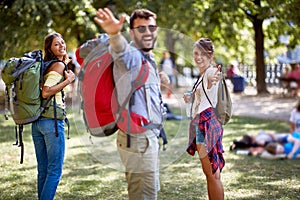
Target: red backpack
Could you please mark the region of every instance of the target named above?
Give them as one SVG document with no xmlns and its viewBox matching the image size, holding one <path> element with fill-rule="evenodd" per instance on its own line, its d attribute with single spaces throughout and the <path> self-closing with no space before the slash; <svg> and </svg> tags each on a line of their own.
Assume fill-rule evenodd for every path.
<svg viewBox="0 0 300 200">
<path fill-rule="evenodd" d="M 147 123 L 147 119 L 135 113 L 131 112 L 126 108 L 133 93 L 146 83 L 149 73 L 149 67 L 147 61 L 143 62 L 141 69 L 136 79 L 124 87 L 132 87 L 125 101 L 121 102 L 118 99 L 117 89 L 115 91 L 115 81 L 113 75 L 113 69 L 114 65 L 112 57 L 108 51 L 109 41 L 109 36 L 106 34 L 100 34 L 98 38 L 90 40 L 81 45 L 75 52 L 78 63 L 82 66 L 82 68 L 78 76 L 79 82 L 79 88 L 85 124 L 91 135 L 99 137 L 108 136 L 113 134 L 119 129 L 125 132 L 137 133 L 146 131 L 148 129 L 142 126 Z"/>
</svg>

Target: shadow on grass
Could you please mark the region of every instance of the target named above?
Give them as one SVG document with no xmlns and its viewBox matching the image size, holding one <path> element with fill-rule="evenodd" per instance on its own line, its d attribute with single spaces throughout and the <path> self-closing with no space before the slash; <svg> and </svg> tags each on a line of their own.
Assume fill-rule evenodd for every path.
<svg viewBox="0 0 300 200">
<path fill-rule="evenodd" d="M 287 122 L 261 120 L 244 117 L 234 117 L 224 128 L 224 134 L 223 141 L 226 165 L 221 175 L 224 187 L 226 200 L 242 199 L 246 200 L 263 199 L 298 199 L 300 191 L 300 160 L 267 160 L 252 156 L 237 155 L 229 151 L 230 142 L 246 134 L 256 134 L 260 129 L 278 132 L 287 132 L 289 128 Z M 99 159 L 101 155 L 113 160 L 120 157 L 115 153 L 116 147 L 110 145 L 115 143 L 115 137 L 107 138 L 108 142 L 95 140 L 95 148 L 91 147 L 97 154 L 90 151 L 87 142 L 82 142 L 82 137 L 88 137 L 88 134 L 73 123 L 70 128 L 76 127 L 76 131 L 72 132 L 70 140 L 66 140 L 66 156 L 62 179 L 58 187 L 56 199 L 71 200 L 89 199 L 90 200 L 127 199 L 127 186 L 123 172 L 110 167 Z M 176 200 L 185 199 L 207 199 L 206 182 L 198 156 L 189 156 L 185 151 L 187 140 L 187 132 L 188 121 L 176 121 L 170 120 L 164 124 L 169 141 L 167 151 L 161 153 L 161 161 L 169 163 L 160 170 L 161 189 L 158 199 L 172 199 Z M 35 158 L 30 132 L 27 128 L 24 134 L 26 158 L 23 165 L 18 165 L 18 148 L 13 148 L 14 137 L 13 133 L 7 133 L 14 129 L 9 127 L 14 124 L 3 124 L 0 118 L 1 125 L 0 144 L 3 155 L 0 159 L 1 174 L 0 199 L 6 200 L 15 199 L 36 199 L 36 171 Z M 169 155 L 173 154 L 177 151 L 176 156 L 168 160 Z"/>
<path fill-rule="evenodd" d="M 300 191 L 299 184 L 299 177 L 300 179 L 299 170 L 300 168 L 298 160 L 289 160 L 285 159 L 281 160 L 268 160 L 257 157 L 241 155 L 236 155 L 233 153 L 229 153 L 232 155 L 227 156 L 227 162 L 231 165 L 225 169 L 225 174 L 230 174 L 230 180 L 227 186 L 229 188 L 233 188 L 236 192 L 240 191 L 239 199 L 279 199 L 283 197 L 289 197 L 293 199 L 298 196 Z M 243 195 L 243 191 L 247 191 Z M 288 184 L 291 187 L 287 187 Z"/>
</svg>

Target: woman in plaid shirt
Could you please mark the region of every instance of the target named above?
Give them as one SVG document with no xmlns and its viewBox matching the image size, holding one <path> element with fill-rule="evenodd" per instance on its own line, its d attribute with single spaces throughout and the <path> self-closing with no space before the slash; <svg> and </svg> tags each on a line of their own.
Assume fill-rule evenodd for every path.
<svg viewBox="0 0 300 200">
<path fill-rule="evenodd" d="M 192 121 L 190 122 L 189 133 L 189 143 L 187 151 L 190 155 L 194 155 L 197 150 L 203 171 L 206 177 L 208 194 L 210 200 L 220 199 L 224 199 L 224 189 L 220 178 L 220 174 L 225 164 L 225 161 L 223 157 L 223 148 L 222 144 L 223 128 L 219 121 L 217 119 L 212 107 L 215 107 L 217 103 L 218 82 L 220 78 L 219 68 L 217 68 L 212 65 L 214 53 L 214 49 L 212 41 L 206 38 L 200 38 L 194 45 L 193 55 L 194 61 L 200 71 L 200 76 L 193 88 L 191 95 L 184 94 L 184 98 L 185 102 L 189 102 L 194 100 L 195 98 L 193 112 L 194 112 Z M 205 92 L 207 94 L 206 98 Z"/>
</svg>

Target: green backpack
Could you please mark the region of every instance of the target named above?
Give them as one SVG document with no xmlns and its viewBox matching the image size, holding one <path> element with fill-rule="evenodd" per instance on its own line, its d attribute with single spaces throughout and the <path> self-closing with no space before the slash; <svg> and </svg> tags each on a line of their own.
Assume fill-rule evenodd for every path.
<svg viewBox="0 0 300 200">
<path fill-rule="evenodd" d="M 58 62 L 58 60 L 54 60 L 47 62 L 43 61 L 42 53 L 41 49 L 24 54 L 22 58 L 10 58 L 3 68 L 2 73 L 2 78 L 6 86 L 5 111 L 5 118 L 8 119 L 8 110 L 9 110 L 15 123 L 19 128 L 19 132 L 16 127 L 16 141 L 15 145 L 19 145 L 21 148 L 21 160 L 20 162 L 22 165 L 23 161 L 24 146 L 22 140 L 23 125 L 31 123 L 37 120 L 41 115 L 45 109 L 49 105 L 53 103 L 51 101 L 53 98 L 55 103 L 55 98 L 52 96 L 46 100 L 42 99 L 41 92 L 41 85 L 43 82 L 43 78 L 44 74 L 49 66 L 54 62 Z M 58 117 L 54 116 L 52 117 L 55 119 Z"/>
</svg>

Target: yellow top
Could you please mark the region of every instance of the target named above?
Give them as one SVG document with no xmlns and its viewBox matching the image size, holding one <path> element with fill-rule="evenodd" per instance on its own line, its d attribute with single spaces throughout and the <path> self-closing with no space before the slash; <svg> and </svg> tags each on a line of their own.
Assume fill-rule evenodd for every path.
<svg viewBox="0 0 300 200">
<path fill-rule="evenodd" d="M 63 77 L 62 75 L 55 71 L 51 71 L 45 75 L 44 78 L 44 86 L 52 87 L 52 86 L 56 85 L 61 82 L 61 81 Z M 61 92 L 57 92 L 55 95 L 56 99 L 57 106 L 58 106 L 64 109 L 65 107 L 65 105 L 62 100 L 62 94 Z M 65 87 L 64 90 L 63 88 L 64 92 L 65 92 Z"/>
</svg>

